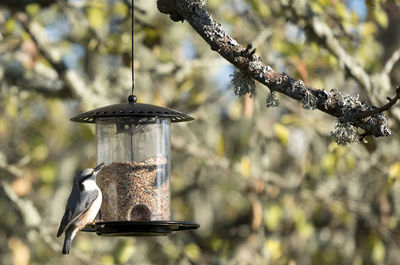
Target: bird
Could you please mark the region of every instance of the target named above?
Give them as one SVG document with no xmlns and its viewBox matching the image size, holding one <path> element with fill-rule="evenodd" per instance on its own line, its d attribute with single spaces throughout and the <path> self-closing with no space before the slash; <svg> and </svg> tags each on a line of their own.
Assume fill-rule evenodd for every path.
<svg viewBox="0 0 400 265">
<path fill-rule="evenodd" d="M 87 168 L 81 171 L 74 177 L 72 190 L 67 202 L 64 215 L 63 215 L 57 234 L 57 239 L 65 230 L 65 236 L 62 254 L 69 254 L 72 241 L 78 231 L 85 227 L 86 225 L 94 220 L 101 206 L 102 200 L 102 195 L 101 191 L 94 180 L 98 172 L 102 169 L 105 164 L 102 163 L 94 168 Z"/>
</svg>

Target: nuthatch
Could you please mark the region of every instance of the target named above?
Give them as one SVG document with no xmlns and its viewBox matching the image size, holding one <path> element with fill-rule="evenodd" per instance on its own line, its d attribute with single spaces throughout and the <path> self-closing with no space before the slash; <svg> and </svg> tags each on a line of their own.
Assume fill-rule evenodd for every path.
<svg viewBox="0 0 400 265">
<path fill-rule="evenodd" d="M 77 232 L 86 226 L 86 225 L 94 220 L 100 208 L 102 200 L 102 194 L 99 188 L 96 184 L 94 180 L 97 174 L 105 164 L 101 163 L 95 169 L 88 168 L 81 171 L 74 177 L 72 190 L 67 203 L 64 215 L 61 221 L 57 234 L 58 238 L 65 230 L 65 237 L 62 254 L 69 254 L 71 243 Z"/>
</svg>

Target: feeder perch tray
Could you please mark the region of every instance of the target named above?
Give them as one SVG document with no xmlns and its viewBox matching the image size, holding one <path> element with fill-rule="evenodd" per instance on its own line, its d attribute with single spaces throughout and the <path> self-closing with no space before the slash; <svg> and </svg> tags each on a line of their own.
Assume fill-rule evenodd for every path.
<svg viewBox="0 0 400 265">
<path fill-rule="evenodd" d="M 176 231 L 196 229 L 200 227 L 199 224 L 187 222 L 171 221 L 110 221 L 108 222 L 97 222 L 93 224 L 88 225 L 81 231 L 90 232 L 96 232 L 97 235 L 104 236 L 128 236 L 126 237 L 135 236 L 164 236 Z"/>
</svg>

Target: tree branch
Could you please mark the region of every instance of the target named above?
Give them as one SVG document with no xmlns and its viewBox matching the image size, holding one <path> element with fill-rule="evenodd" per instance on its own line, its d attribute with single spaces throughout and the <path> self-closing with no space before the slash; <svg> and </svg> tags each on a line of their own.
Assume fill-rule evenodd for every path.
<svg viewBox="0 0 400 265">
<path fill-rule="evenodd" d="M 55 55 L 49 44 L 42 28 L 37 23 L 31 22 L 28 16 L 23 13 L 17 13 L 16 18 L 23 26 L 38 48 L 38 49 L 43 56 L 50 64 L 58 74 L 59 78 L 65 83 L 64 88 L 67 91 L 58 92 L 58 95 L 63 95 L 74 96 L 78 98 L 83 99 L 91 105 L 103 105 L 109 103 L 110 99 L 101 96 L 93 92 L 94 90 L 87 82 L 74 71 L 67 68 L 63 62 Z"/>
<path fill-rule="evenodd" d="M 245 48 L 237 43 L 231 36 L 229 36 L 220 24 L 213 20 L 211 16 L 204 7 L 205 1 L 175 0 L 158 0 L 157 3 L 159 11 L 169 15 L 173 21 L 187 21 L 210 46 L 212 50 L 216 51 L 227 60 L 239 69 L 246 76 L 263 84 L 274 91 L 284 94 L 298 101 L 303 102 L 304 108 L 316 108 L 328 114 L 337 118 L 344 123 L 348 123 L 365 131 L 364 135 L 370 135 L 378 137 L 392 134 L 387 126 L 387 120 L 380 112 L 370 116 L 359 118 L 355 114 L 367 113 L 376 108 L 364 102 L 360 102 L 357 98 L 343 96 L 339 91 L 333 90 L 328 92 L 306 86 L 301 80 L 297 80 L 284 73 L 280 73 L 273 70 L 270 66 L 263 64 L 260 58 L 256 54 L 250 45 Z"/>
<path fill-rule="evenodd" d="M 20 212 L 23 219 L 25 225 L 30 228 L 35 227 L 35 228 L 39 226 L 41 222 L 42 221 L 39 213 L 31 201 L 19 198 L 12 189 L 10 185 L 7 182 L 3 181 L 0 184 L 8 198 L 15 204 Z"/>
<path fill-rule="evenodd" d="M 369 116 L 375 115 L 381 113 L 390 109 L 393 105 L 397 103 L 397 102 L 400 98 L 400 85 L 396 90 L 396 96 L 392 99 L 389 97 L 386 98 L 390 101 L 388 103 L 381 107 L 373 109 L 374 110 L 367 111 L 360 113 L 356 114 L 356 116 L 360 119 L 365 118 Z"/>
<path fill-rule="evenodd" d="M 385 64 L 383 72 L 384 73 L 388 75 L 389 75 L 392 70 L 397 62 L 400 60 L 400 48 L 398 48 L 387 61 Z"/>
<path fill-rule="evenodd" d="M 36 29 L 36 35 L 34 30 L 30 24 L 29 19 L 27 15 L 23 13 L 16 13 L 16 19 L 20 22 L 24 29 L 30 36 L 32 40 L 35 44 L 37 48 L 42 55 L 49 63 L 52 67 L 58 74 L 59 76 L 63 76 L 63 74 L 67 71 L 67 67 L 61 61 L 57 61 L 52 53 L 50 49 L 41 43 L 42 39 L 44 39 L 44 36 L 41 36 Z M 54 95 L 71 96 L 72 92 L 70 87 L 64 85 L 61 90 L 57 90 L 52 91 L 48 89 L 42 87 L 37 89 L 37 92 L 46 93 L 50 95 Z"/>
<path fill-rule="evenodd" d="M 292 4 L 282 6 L 282 8 L 290 12 L 287 18 L 296 23 L 300 20 L 305 22 L 305 30 L 312 38 L 320 43 L 336 57 L 343 67 L 347 70 L 348 74 L 356 80 L 366 91 L 370 96 L 372 93 L 372 83 L 371 79 L 365 70 L 353 56 L 347 53 L 334 34 L 330 26 L 329 26 L 324 22 L 315 14 L 311 10 L 311 9 L 306 2 L 302 3 L 291 3 Z M 307 4 L 304 6 L 299 7 L 299 5 Z"/>
</svg>

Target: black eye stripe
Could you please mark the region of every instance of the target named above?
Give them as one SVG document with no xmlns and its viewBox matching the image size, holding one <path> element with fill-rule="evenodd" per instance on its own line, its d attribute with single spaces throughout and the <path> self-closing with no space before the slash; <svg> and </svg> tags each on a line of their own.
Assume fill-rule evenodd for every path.
<svg viewBox="0 0 400 265">
<path fill-rule="evenodd" d="M 93 174 L 92 173 L 90 174 L 85 176 L 78 182 L 81 183 L 92 176 Z"/>
</svg>

